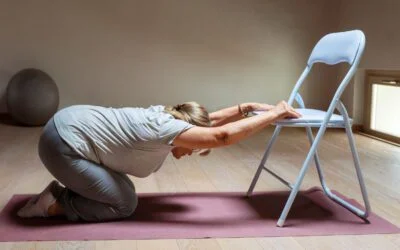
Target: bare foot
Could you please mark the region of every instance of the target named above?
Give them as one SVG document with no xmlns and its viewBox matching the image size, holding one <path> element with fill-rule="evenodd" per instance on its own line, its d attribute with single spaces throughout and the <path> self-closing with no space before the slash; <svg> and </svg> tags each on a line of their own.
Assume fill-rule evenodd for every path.
<svg viewBox="0 0 400 250">
<path fill-rule="evenodd" d="M 56 203 L 56 199 L 52 193 L 51 191 L 54 185 L 58 185 L 58 181 L 52 181 L 41 193 L 33 197 L 27 202 L 25 206 L 20 209 L 17 214 L 21 217 L 25 218 L 34 217 L 48 217 L 49 215 L 48 211 L 50 207 Z"/>
</svg>

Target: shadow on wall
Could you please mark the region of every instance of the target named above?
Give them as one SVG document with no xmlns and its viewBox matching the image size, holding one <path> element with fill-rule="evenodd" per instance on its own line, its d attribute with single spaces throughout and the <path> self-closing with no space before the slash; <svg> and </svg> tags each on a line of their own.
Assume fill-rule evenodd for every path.
<svg viewBox="0 0 400 250">
<path fill-rule="evenodd" d="M 13 74 L 13 72 L 1 69 L 0 70 L 0 114 L 5 113 L 7 113 L 6 96 L 6 91 L 8 83 L 11 78 Z"/>
</svg>

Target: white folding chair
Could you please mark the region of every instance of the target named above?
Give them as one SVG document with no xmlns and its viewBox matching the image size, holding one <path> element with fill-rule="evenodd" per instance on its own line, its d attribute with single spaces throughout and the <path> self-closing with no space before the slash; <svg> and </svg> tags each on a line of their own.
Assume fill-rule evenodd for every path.
<svg viewBox="0 0 400 250">
<path fill-rule="evenodd" d="M 282 227 L 284 224 L 290 209 L 299 190 L 300 186 L 313 158 L 315 162 L 320 181 L 324 192 L 329 198 L 347 209 L 364 220 L 368 217 L 370 211 L 370 207 L 367 193 L 359 164 L 359 159 L 355 144 L 351 126 L 352 120 L 348 115 L 347 111 L 344 105 L 340 100 L 342 94 L 356 70 L 363 53 L 365 46 L 365 37 L 363 32 L 359 30 L 348 31 L 328 34 L 321 38 L 312 51 L 306 67 L 294 87 L 288 101 L 289 106 L 296 100 L 300 108 L 296 110 L 304 116 L 298 119 L 286 119 L 275 122 L 276 127 L 257 170 L 247 193 L 247 197 L 251 195 L 258 180 L 262 170 L 265 170 L 291 189 L 290 195 L 276 225 Z M 325 182 L 318 155 L 317 148 L 327 128 L 344 128 L 347 134 L 356 171 L 364 202 L 365 207 L 364 211 L 356 207 L 332 193 Z M 269 169 L 264 166 L 281 129 L 284 126 L 297 127 L 305 127 L 308 138 L 311 146 L 309 151 L 297 178 L 293 185 Z M 314 63 L 323 63 L 329 65 L 334 65 L 343 62 L 349 63 L 350 67 L 337 89 L 327 111 L 310 109 L 306 109 L 305 105 L 301 96 L 298 92 L 302 84 L 311 70 Z M 314 140 L 311 127 L 319 127 L 315 140 Z M 337 109 L 340 115 L 333 113 Z"/>
</svg>

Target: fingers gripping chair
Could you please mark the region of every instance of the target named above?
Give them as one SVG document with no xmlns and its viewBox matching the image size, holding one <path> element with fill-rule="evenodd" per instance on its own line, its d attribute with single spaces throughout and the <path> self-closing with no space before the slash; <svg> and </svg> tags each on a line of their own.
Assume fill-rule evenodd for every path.
<svg viewBox="0 0 400 250">
<path fill-rule="evenodd" d="M 298 119 L 285 119 L 275 122 L 276 128 L 268 144 L 264 154 L 246 195 L 250 197 L 263 169 L 276 178 L 291 189 L 289 197 L 277 223 L 279 227 L 284 226 L 285 221 L 306 173 L 309 168 L 311 160 L 315 161 L 316 167 L 324 194 L 329 198 L 361 218 L 365 219 L 369 216 L 370 208 L 369 201 L 360 166 L 359 159 L 355 144 L 351 126 L 352 120 L 348 115 L 347 111 L 344 105 L 339 99 L 351 79 L 355 73 L 364 50 L 365 46 L 365 37 L 363 32 L 359 30 L 348 31 L 328 34 L 321 38 L 313 49 L 308 61 L 307 65 L 294 87 L 288 101 L 289 106 L 296 100 L 300 108 L 296 110 L 303 115 Z M 356 207 L 332 193 L 326 184 L 317 151 L 318 146 L 327 128 L 344 128 L 347 135 L 355 167 L 365 206 L 365 211 Z M 269 169 L 264 166 L 271 151 L 272 147 L 283 127 L 304 127 L 311 145 L 310 149 L 294 184 L 293 185 Z M 327 111 L 310 109 L 306 109 L 302 97 L 298 92 L 304 81 L 311 70 L 314 63 L 323 63 L 329 65 L 334 65 L 343 62 L 347 62 L 350 66 L 342 81 L 339 85 L 335 93 Z M 318 127 L 318 132 L 314 140 L 311 127 Z M 336 108 L 340 115 L 334 113 Z"/>
</svg>

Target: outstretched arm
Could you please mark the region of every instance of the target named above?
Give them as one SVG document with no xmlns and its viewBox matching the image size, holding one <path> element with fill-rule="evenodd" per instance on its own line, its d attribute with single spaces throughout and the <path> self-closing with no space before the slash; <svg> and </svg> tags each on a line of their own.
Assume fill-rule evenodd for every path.
<svg viewBox="0 0 400 250">
<path fill-rule="evenodd" d="M 274 106 L 266 104 L 256 103 L 243 103 L 238 105 L 222 109 L 215 112 L 209 114 L 212 125 L 212 127 L 216 127 L 224 125 L 232 122 L 237 121 L 243 118 L 243 116 L 240 110 L 244 113 L 248 113 L 256 110 L 260 110 L 267 111 L 271 110 Z"/>
<path fill-rule="evenodd" d="M 234 144 L 250 136 L 271 124 L 275 121 L 284 118 L 298 118 L 301 116 L 292 108 L 286 102 L 282 101 L 272 109 L 259 115 L 258 115 L 226 124 L 218 127 L 194 127 L 184 132 L 175 138 L 173 145 L 193 149 L 214 148 Z"/>
</svg>

